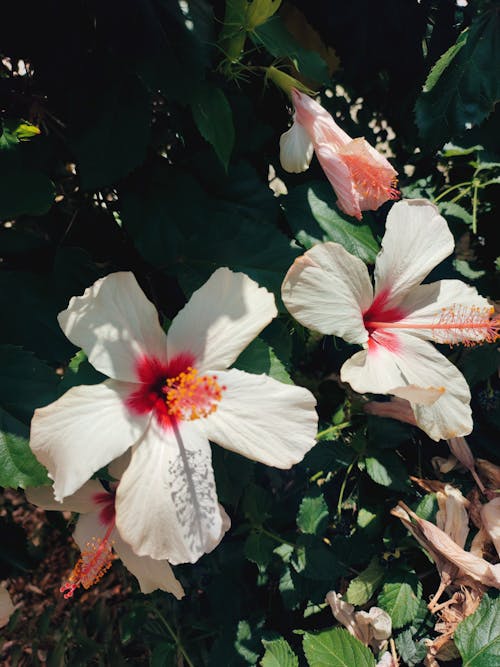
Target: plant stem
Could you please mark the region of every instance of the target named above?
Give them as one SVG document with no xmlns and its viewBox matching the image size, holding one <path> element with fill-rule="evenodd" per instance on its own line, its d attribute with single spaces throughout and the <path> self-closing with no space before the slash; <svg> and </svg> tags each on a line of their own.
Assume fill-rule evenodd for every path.
<svg viewBox="0 0 500 667">
<path fill-rule="evenodd" d="M 357 462 L 357 458 L 355 458 L 348 467 L 343 481 L 341 487 L 338 500 L 337 507 L 337 516 L 340 517 L 341 515 L 343 499 L 344 494 L 348 478 L 353 468 L 355 463 Z"/>
<path fill-rule="evenodd" d="M 160 621 L 164 626 L 174 641 L 178 650 L 184 659 L 188 667 L 194 667 L 194 663 L 192 662 L 183 646 L 179 637 L 175 632 L 167 621 L 161 613 L 156 607 L 152 606 L 152 609 Z"/>
<path fill-rule="evenodd" d="M 478 185 L 474 183 L 474 189 L 472 202 L 473 206 L 472 217 L 473 215 L 472 226 L 472 230 L 474 234 L 477 234 L 477 218 L 478 196 Z"/>
<path fill-rule="evenodd" d="M 320 440 L 333 433 L 338 433 L 350 425 L 351 421 L 347 421 L 339 424 L 331 426 L 324 430 L 319 432 L 316 437 L 317 440 Z"/>
<path fill-rule="evenodd" d="M 260 532 L 265 535 L 278 542 L 292 547 L 296 550 L 297 546 L 295 543 L 289 541 L 282 538 L 278 535 L 273 532 L 266 529 L 262 527 L 259 527 Z"/>
<path fill-rule="evenodd" d="M 439 201 L 448 194 L 454 190 L 465 186 L 470 186 L 470 181 L 466 181 L 468 182 L 463 182 L 449 187 L 446 189 L 435 198 L 434 199 L 434 203 L 436 203 Z"/>
</svg>

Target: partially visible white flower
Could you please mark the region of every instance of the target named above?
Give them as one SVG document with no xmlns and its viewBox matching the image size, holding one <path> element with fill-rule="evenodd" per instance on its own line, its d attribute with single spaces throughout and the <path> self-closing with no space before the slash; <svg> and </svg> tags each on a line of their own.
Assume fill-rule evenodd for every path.
<svg viewBox="0 0 500 667">
<path fill-rule="evenodd" d="M 277 314 L 274 296 L 244 274 L 220 267 L 192 297 L 174 319 L 166 336 L 161 327 L 156 309 L 141 290 L 132 273 L 118 272 L 99 280 L 81 296 L 71 298 L 68 308 L 59 315 L 59 323 L 69 339 L 85 351 L 91 364 L 110 379 L 98 385 L 73 387 L 57 401 L 36 411 L 31 426 L 31 448 L 54 481 L 54 496 L 59 501 L 78 490 L 94 473 L 131 448 L 131 459 L 121 478 L 116 495 L 116 524 L 121 536 L 136 554 L 173 563 L 194 562 L 217 546 L 229 526 L 227 516 L 218 503 L 209 440 L 255 461 L 285 469 L 300 461 L 315 442 L 318 421 L 313 394 L 302 387 L 281 383 L 263 374 L 257 375 L 230 368 L 242 351 Z"/>
<path fill-rule="evenodd" d="M 107 492 L 98 481 L 90 480 L 62 503 L 56 501 L 49 487 L 26 488 L 26 496 L 31 503 L 48 510 L 80 512 L 73 536 L 81 551 L 81 557 L 66 582 L 61 588 L 66 598 L 72 597 L 79 585 L 88 588 L 98 581 L 111 565 L 114 551 L 126 567 L 137 579 L 143 593 L 150 593 L 158 589 L 171 593 L 179 600 L 184 596 L 183 588 L 176 578 L 168 562 L 164 560 L 155 560 L 146 556 L 137 556 L 122 538 L 115 525 L 115 484 Z"/>
<path fill-rule="evenodd" d="M 426 284 L 421 283 L 432 269 L 453 251 L 454 240 L 446 222 L 434 205 L 427 200 L 403 200 L 393 205 L 388 216 L 381 250 L 375 262 L 375 291 L 365 263 L 349 253 L 339 244 L 330 242 L 316 245 L 296 260 L 285 277 L 282 287 L 282 299 L 290 312 L 302 325 L 326 335 L 340 336 L 349 343 L 362 345 L 364 349 L 354 354 L 341 368 L 341 379 L 359 393 L 391 394 L 410 401 L 417 425 L 435 440 L 450 438 L 470 433 L 472 426 L 469 387 L 460 371 L 428 341 L 454 344 L 496 340 L 500 321 L 491 317 L 493 309 L 475 289 L 458 280 L 443 280 Z"/>
<path fill-rule="evenodd" d="M 4 627 L 8 622 L 15 609 L 13 604 L 9 593 L 6 588 L 3 582 L 0 586 L 0 628 Z"/>
</svg>

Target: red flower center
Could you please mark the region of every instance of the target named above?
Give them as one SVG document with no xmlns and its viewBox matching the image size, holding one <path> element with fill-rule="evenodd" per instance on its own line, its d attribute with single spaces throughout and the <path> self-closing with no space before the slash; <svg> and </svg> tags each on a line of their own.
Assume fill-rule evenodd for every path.
<svg viewBox="0 0 500 667">
<path fill-rule="evenodd" d="M 193 420 L 206 417 L 216 410 L 226 388 L 218 383 L 216 375 L 200 375 L 198 371 L 193 365 L 194 357 L 182 353 L 166 364 L 153 357 L 144 357 L 137 363 L 137 373 L 141 387 L 131 394 L 127 401 L 128 408 L 137 414 L 153 413 L 158 421 L 163 427 L 168 428 L 180 421 L 187 420 Z"/>
</svg>

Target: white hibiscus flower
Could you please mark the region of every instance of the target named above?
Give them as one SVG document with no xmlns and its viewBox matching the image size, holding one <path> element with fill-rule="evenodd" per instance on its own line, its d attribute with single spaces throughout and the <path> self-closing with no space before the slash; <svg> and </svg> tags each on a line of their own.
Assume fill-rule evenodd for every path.
<svg viewBox="0 0 500 667">
<path fill-rule="evenodd" d="M 26 496 L 31 503 L 48 510 L 80 512 L 73 536 L 81 552 L 81 556 L 67 581 L 60 589 L 66 598 L 72 597 L 75 590 L 81 586 L 87 589 L 99 580 L 111 565 L 114 551 L 126 567 L 137 579 L 143 593 L 150 593 L 158 589 L 172 593 L 178 600 L 184 596 L 183 588 L 175 577 L 171 567 L 166 560 L 156 560 L 146 556 L 137 556 L 122 538 L 116 528 L 115 519 L 115 492 L 116 484 L 112 484 L 107 491 L 98 481 L 90 480 L 62 503 L 56 501 L 50 488 L 44 487 L 26 489 Z"/>
<path fill-rule="evenodd" d="M 314 445 L 317 423 L 314 398 L 308 390 L 279 382 L 265 375 L 255 375 L 229 368 L 241 352 L 277 314 L 274 296 L 245 275 L 221 268 L 195 293 L 173 321 L 167 336 L 160 326 L 156 310 L 143 293 L 131 272 L 115 273 L 99 280 L 80 297 L 72 298 L 67 309 L 59 315 L 59 323 L 69 339 L 85 351 L 93 367 L 111 378 L 99 385 L 74 387 L 54 403 L 35 411 L 31 429 L 31 447 L 40 462 L 46 466 L 53 481 L 57 501 L 76 492 L 94 473 L 133 446 L 131 460 L 121 479 L 116 496 L 116 526 L 137 555 L 168 560 L 172 563 L 193 562 L 218 544 L 228 527 L 227 517 L 218 503 L 211 460 L 210 440 L 247 458 L 280 468 L 290 468 Z"/>
<path fill-rule="evenodd" d="M 332 334 L 364 347 L 345 362 L 341 370 L 341 379 L 350 384 L 355 391 L 395 395 L 410 400 L 417 425 L 436 441 L 468 434 L 472 429 L 469 387 L 459 370 L 427 340 L 448 344 L 490 341 L 498 339 L 499 320 L 491 318 L 493 309 L 475 289 L 458 280 L 443 280 L 426 284 L 420 284 L 433 268 L 453 251 L 454 241 L 446 222 L 433 204 L 425 200 L 404 200 L 393 205 L 388 217 L 381 250 L 375 262 L 375 291 L 365 264 L 336 243 L 317 244 L 296 260 L 285 277 L 282 288 L 283 301 L 290 312 L 300 323 L 323 334 Z"/>
</svg>

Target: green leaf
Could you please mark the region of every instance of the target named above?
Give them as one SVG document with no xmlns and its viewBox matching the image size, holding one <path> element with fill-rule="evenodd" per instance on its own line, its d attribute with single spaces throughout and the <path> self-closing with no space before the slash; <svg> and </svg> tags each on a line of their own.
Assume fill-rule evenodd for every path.
<svg viewBox="0 0 500 667">
<path fill-rule="evenodd" d="M 323 495 L 320 491 L 316 493 L 317 494 L 304 497 L 300 505 L 297 517 L 297 525 L 303 533 L 315 535 L 324 532 L 328 519 L 329 514 L 327 505 Z"/>
<path fill-rule="evenodd" d="M 49 483 L 46 470 L 36 459 L 29 446 L 29 428 L 17 420 L 0 407 L 0 486 L 6 487 L 21 488 L 44 485 Z"/>
<path fill-rule="evenodd" d="M 420 501 L 418 505 L 415 509 L 415 513 L 421 518 L 428 521 L 434 522 L 435 516 L 438 509 L 437 499 L 435 493 L 429 493 L 424 496 Z"/>
<path fill-rule="evenodd" d="M 472 615 L 464 619 L 458 626 L 454 634 L 455 643 L 463 660 L 463 667 L 497 667 L 500 663 L 500 600 L 497 594 L 490 596 L 486 594 L 483 598 L 479 607 Z"/>
<path fill-rule="evenodd" d="M 262 44 L 275 58 L 290 58 L 299 72 L 307 78 L 319 83 L 328 84 L 330 80 L 327 64 L 316 51 L 306 49 L 297 43 L 294 38 L 288 31 L 280 17 L 276 15 L 255 30 L 251 35 L 252 40 L 258 45 Z"/>
<path fill-rule="evenodd" d="M 422 640 L 416 641 L 413 638 L 412 631 L 408 629 L 398 635 L 395 640 L 397 650 L 405 664 L 409 667 L 413 667 L 421 664 L 427 653 L 427 647 Z"/>
<path fill-rule="evenodd" d="M 272 557 L 273 550 L 276 546 L 276 542 L 266 535 L 261 533 L 256 532 L 249 535 L 245 543 L 244 552 L 247 559 L 261 568 L 267 567 Z"/>
<path fill-rule="evenodd" d="M 25 488 L 29 486 L 43 485 L 48 482 L 46 471 L 38 462 L 31 451 L 28 440 L 29 434 L 28 424 L 35 409 L 56 399 L 60 379 L 51 368 L 39 360 L 31 353 L 14 346 L 0 346 L 0 486 Z"/>
<path fill-rule="evenodd" d="M 334 628 L 314 634 L 305 632 L 303 642 L 303 647 L 309 667 L 374 667 L 376 663 L 371 651 L 346 630 L 339 628 Z"/>
<path fill-rule="evenodd" d="M 443 54 L 431 70 L 425 84 L 423 91 L 416 104 L 416 121 L 422 138 L 428 143 L 430 148 L 439 146 L 451 137 L 459 136 L 472 127 L 481 123 L 491 112 L 500 96 L 500 82 L 497 65 L 500 58 L 500 43 L 498 36 L 500 25 L 500 17 L 496 8 L 477 14 L 469 28 L 463 31 L 454 45 Z"/>
<path fill-rule="evenodd" d="M 269 640 L 262 639 L 262 643 L 265 649 L 265 653 L 261 661 L 261 667 L 298 667 L 299 663 L 298 658 L 292 650 L 288 642 L 284 638 L 280 637 L 275 639 Z"/>
<path fill-rule="evenodd" d="M 264 373 L 277 380 L 289 384 L 293 384 L 292 380 L 287 372 L 285 367 L 277 357 L 272 348 L 264 341 L 260 338 L 256 338 L 240 355 L 234 364 L 234 367 L 250 373 L 260 374 Z"/>
<path fill-rule="evenodd" d="M 150 139 L 151 107 L 150 96 L 138 77 L 121 78 L 100 97 L 97 116 L 87 119 L 82 129 L 72 129 L 72 146 L 75 153 L 78 172 L 83 190 L 93 190 L 103 186 L 109 186 L 123 178 L 143 162 Z"/>
<path fill-rule="evenodd" d="M 55 191 L 54 185 L 47 175 L 28 166 L 24 166 L 16 160 L 11 159 L 11 155 L 0 152 L 0 219 L 14 218 L 23 215 L 42 215 L 50 209 L 54 201 Z"/>
<path fill-rule="evenodd" d="M 456 219 L 464 223 L 469 227 L 472 228 L 473 222 L 473 218 L 472 214 L 468 212 L 465 208 L 455 202 L 442 201 L 439 205 L 440 212 L 445 216 L 447 220 L 452 219 Z"/>
<path fill-rule="evenodd" d="M 384 584 L 378 598 L 377 604 L 391 616 L 393 627 L 397 629 L 403 626 L 414 619 L 418 611 L 422 593 L 422 585 L 417 576 L 413 573 L 405 571 L 396 571 L 390 575 Z"/>
<path fill-rule="evenodd" d="M 6 345 L 0 347 L 0 406 L 16 419 L 28 424 L 35 409 L 56 400 L 60 379 L 52 369 L 29 352 L 14 346 Z"/>
<path fill-rule="evenodd" d="M 345 600 L 351 604 L 358 606 L 363 606 L 371 599 L 382 581 L 384 577 L 384 570 L 379 562 L 378 557 L 373 557 L 367 568 L 351 581 L 345 595 Z"/>
<path fill-rule="evenodd" d="M 339 243 L 349 252 L 367 263 L 374 263 L 379 247 L 368 224 L 353 223 L 335 208 L 335 196 L 330 184 L 321 182 L 310 182 L 293 189 L 287 197 L 285 213 L 288 221 L 298 241 L 308 249 L 319 242 L 332 241 Z"/>
<path fill-rule="evenodd" d="M 200 87 L 191 103 L 193 118 L 200 133 L 213 147 L 223 166 L 227 170 L 234 144 L 235 134 L 231 108 L 225 94 L 218 88 L 207 83 Z"/>
<path fill-rule="evenodd" d="M 365 458 L 366 471 L 373 481 L 380 485 L 396 489 L 403 490 L 407 488 L 408 473 L 405 466 L 399 457 L 395 452 L 386 450 L 378 452 L 375 456 Z"/>
</svg>

